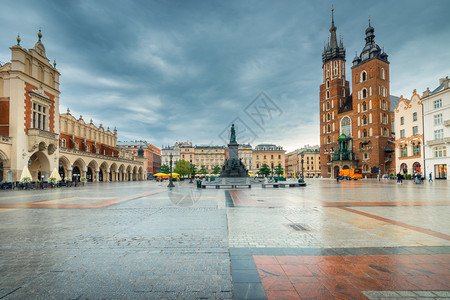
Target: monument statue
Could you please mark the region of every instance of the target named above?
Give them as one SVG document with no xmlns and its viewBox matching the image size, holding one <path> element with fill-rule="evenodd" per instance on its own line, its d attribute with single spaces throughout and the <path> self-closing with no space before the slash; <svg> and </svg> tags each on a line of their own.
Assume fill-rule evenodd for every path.
<svg viewBox="0 0 450 300">
<path fill-rule="evenodd" d="M 249 177 L 248 172 L 245 167 L 241 160 L 239 159 L 238 154 L 238 149 L 239 145 L 236 140 L 236 134 L 234 125 L 233 123 L 231 127 L 230 138 L 230 143 L 228 144 L 229 154 L 229 158 L 227 159 L 222 167 L 221 177 L 229 178 L 244 177 Z"/>
<path fill-rule="evenodd" d="M 231 131 L 230 144 L 238 143 L 236 141 L 236 134 L 234 125 L 233 123 L 231 127 Z"/>
</svg>

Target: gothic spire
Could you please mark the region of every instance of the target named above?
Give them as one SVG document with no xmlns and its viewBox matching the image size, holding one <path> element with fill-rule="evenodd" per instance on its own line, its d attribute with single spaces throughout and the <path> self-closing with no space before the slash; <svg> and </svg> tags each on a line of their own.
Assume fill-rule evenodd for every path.
<svg viewBox="0 0 450 300">
<path fill-rule="evenodd" d="M 331 35 L 330 42 L 330 47 L 333 48 L 337 47 L 339 45 L 337 44 L 336 29 L 337 29 L 334 23 L 334 8 L 330 11 L 332 11 L 332 21 L 331 28 L 329 30 Z"/>
</svg>

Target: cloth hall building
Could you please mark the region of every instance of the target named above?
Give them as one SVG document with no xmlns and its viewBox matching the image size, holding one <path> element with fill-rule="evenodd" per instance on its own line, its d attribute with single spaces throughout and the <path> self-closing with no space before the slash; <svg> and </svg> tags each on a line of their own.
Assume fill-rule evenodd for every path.
<svg viewBox="0 0 450 300">
<path fill-rule="evenodd" d="M 354 168 L 361 168 L 363 176 L 372 177 L 382 174 L 395 172 L 394 144 L 392 134 L 392 122 L 394 115 L 392 111 L 389 90 L 389 66 L 388 55 L 375 42 L 374 28 L 370 24 L 365 31 L 365 44 L 360 54 L 353 59 L 351 70 L 352 84 L 352 90 L 346 75 L 346 53 L 342 39 L 338 40 L 336 34 L 336 27 L 334 23 L 334 12 L 332 12 L 332 21 L 330 30 L 330 38 L 322 53 L 323 71 L 323 82 L 320 86 L 320 167 L 322 176 L 335 178 L 341 169 Z"/>
<path fill-rule="evenodd" d="M 59 110 L 60 93 L 59 72 L 56 68 L 56 63 L 51 64 L 46 55 L 45 47 L 41 40 L 43 34 L 39 31 L 38 40 L 33 48 L 28 50 L 20 45 L 21 39 L 17 37 L 17 44 L 11 47 L 11 61 L 0 66 L 0 181 L 19 181 L 23 168 L 28 167 L 33 180 L 47 180 L 50 174 L 54 169 L 58 169 L 62 178 L 84 178 L 88 181 L 118 181 L 141 180 L 145 179 L 146 159 L 142 157 L 133 158 L 132 154 L 117 147 L 117 131 L 95 126 L 93 122 L 85 123 L 81 116 L 77 119 L 68 112 L 60 115 Z"/>
</svg>

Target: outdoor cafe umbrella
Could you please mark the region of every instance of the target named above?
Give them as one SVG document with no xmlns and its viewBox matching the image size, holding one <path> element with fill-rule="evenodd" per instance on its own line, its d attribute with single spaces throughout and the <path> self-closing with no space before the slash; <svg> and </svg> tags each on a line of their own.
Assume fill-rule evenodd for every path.
<svg viewBox="0 0 450 300">
<path fill-rule="evenodd" d="M 24 178 L 29 178 L 31 181 L 32 177 L 31 174 L 27 166 L 25 165 L 22 172 L 20 179 L 20 181 L 23 181 Z"/>
<path fill-rule="evenodd" d="M 57 167 L 55 167 L 50 175 L 49 179 L 50 178 L 53 178 L 57 180 L 57 181 L 61 181 L 61 178 L 59 173 L 56 168 Z"/>
</svg>

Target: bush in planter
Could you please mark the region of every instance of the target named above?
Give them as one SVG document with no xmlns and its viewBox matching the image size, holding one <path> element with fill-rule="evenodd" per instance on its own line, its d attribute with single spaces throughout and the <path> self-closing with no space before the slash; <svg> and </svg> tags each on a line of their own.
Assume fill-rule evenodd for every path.
<svg viewBox="0 0 450 300">
<path fill-rule="evenodd" d="M 83 183 L 87 182 L 87 179 L 85 177 L 81 177 L 80 180 L 80 182 L 84 182 Z"/>
<path fill-rule="evenodd" d="M 56 178 L 50 177 L 49 179 L 48 177 L 48 182 L 54 185 L 57 185 L 58 184 L 58 180 Z"/>
<path fill-rule="evenodd" d="M 65 176 L 64 181 L 68 182 L 72 181 L 72 177 L 66 177 Z"/>
<path fill-rule="evenodd" d="M 406 179 L 411 179 L 412 175 L 410 174 L 406 174 L 404 175 Z"/>
<path fill-rule="evenodd" d="M 29 183 L 33 180 L 29 177 L 25 177 L 19 182 L 25 184 L 28 183 Z"/>
</svg>

